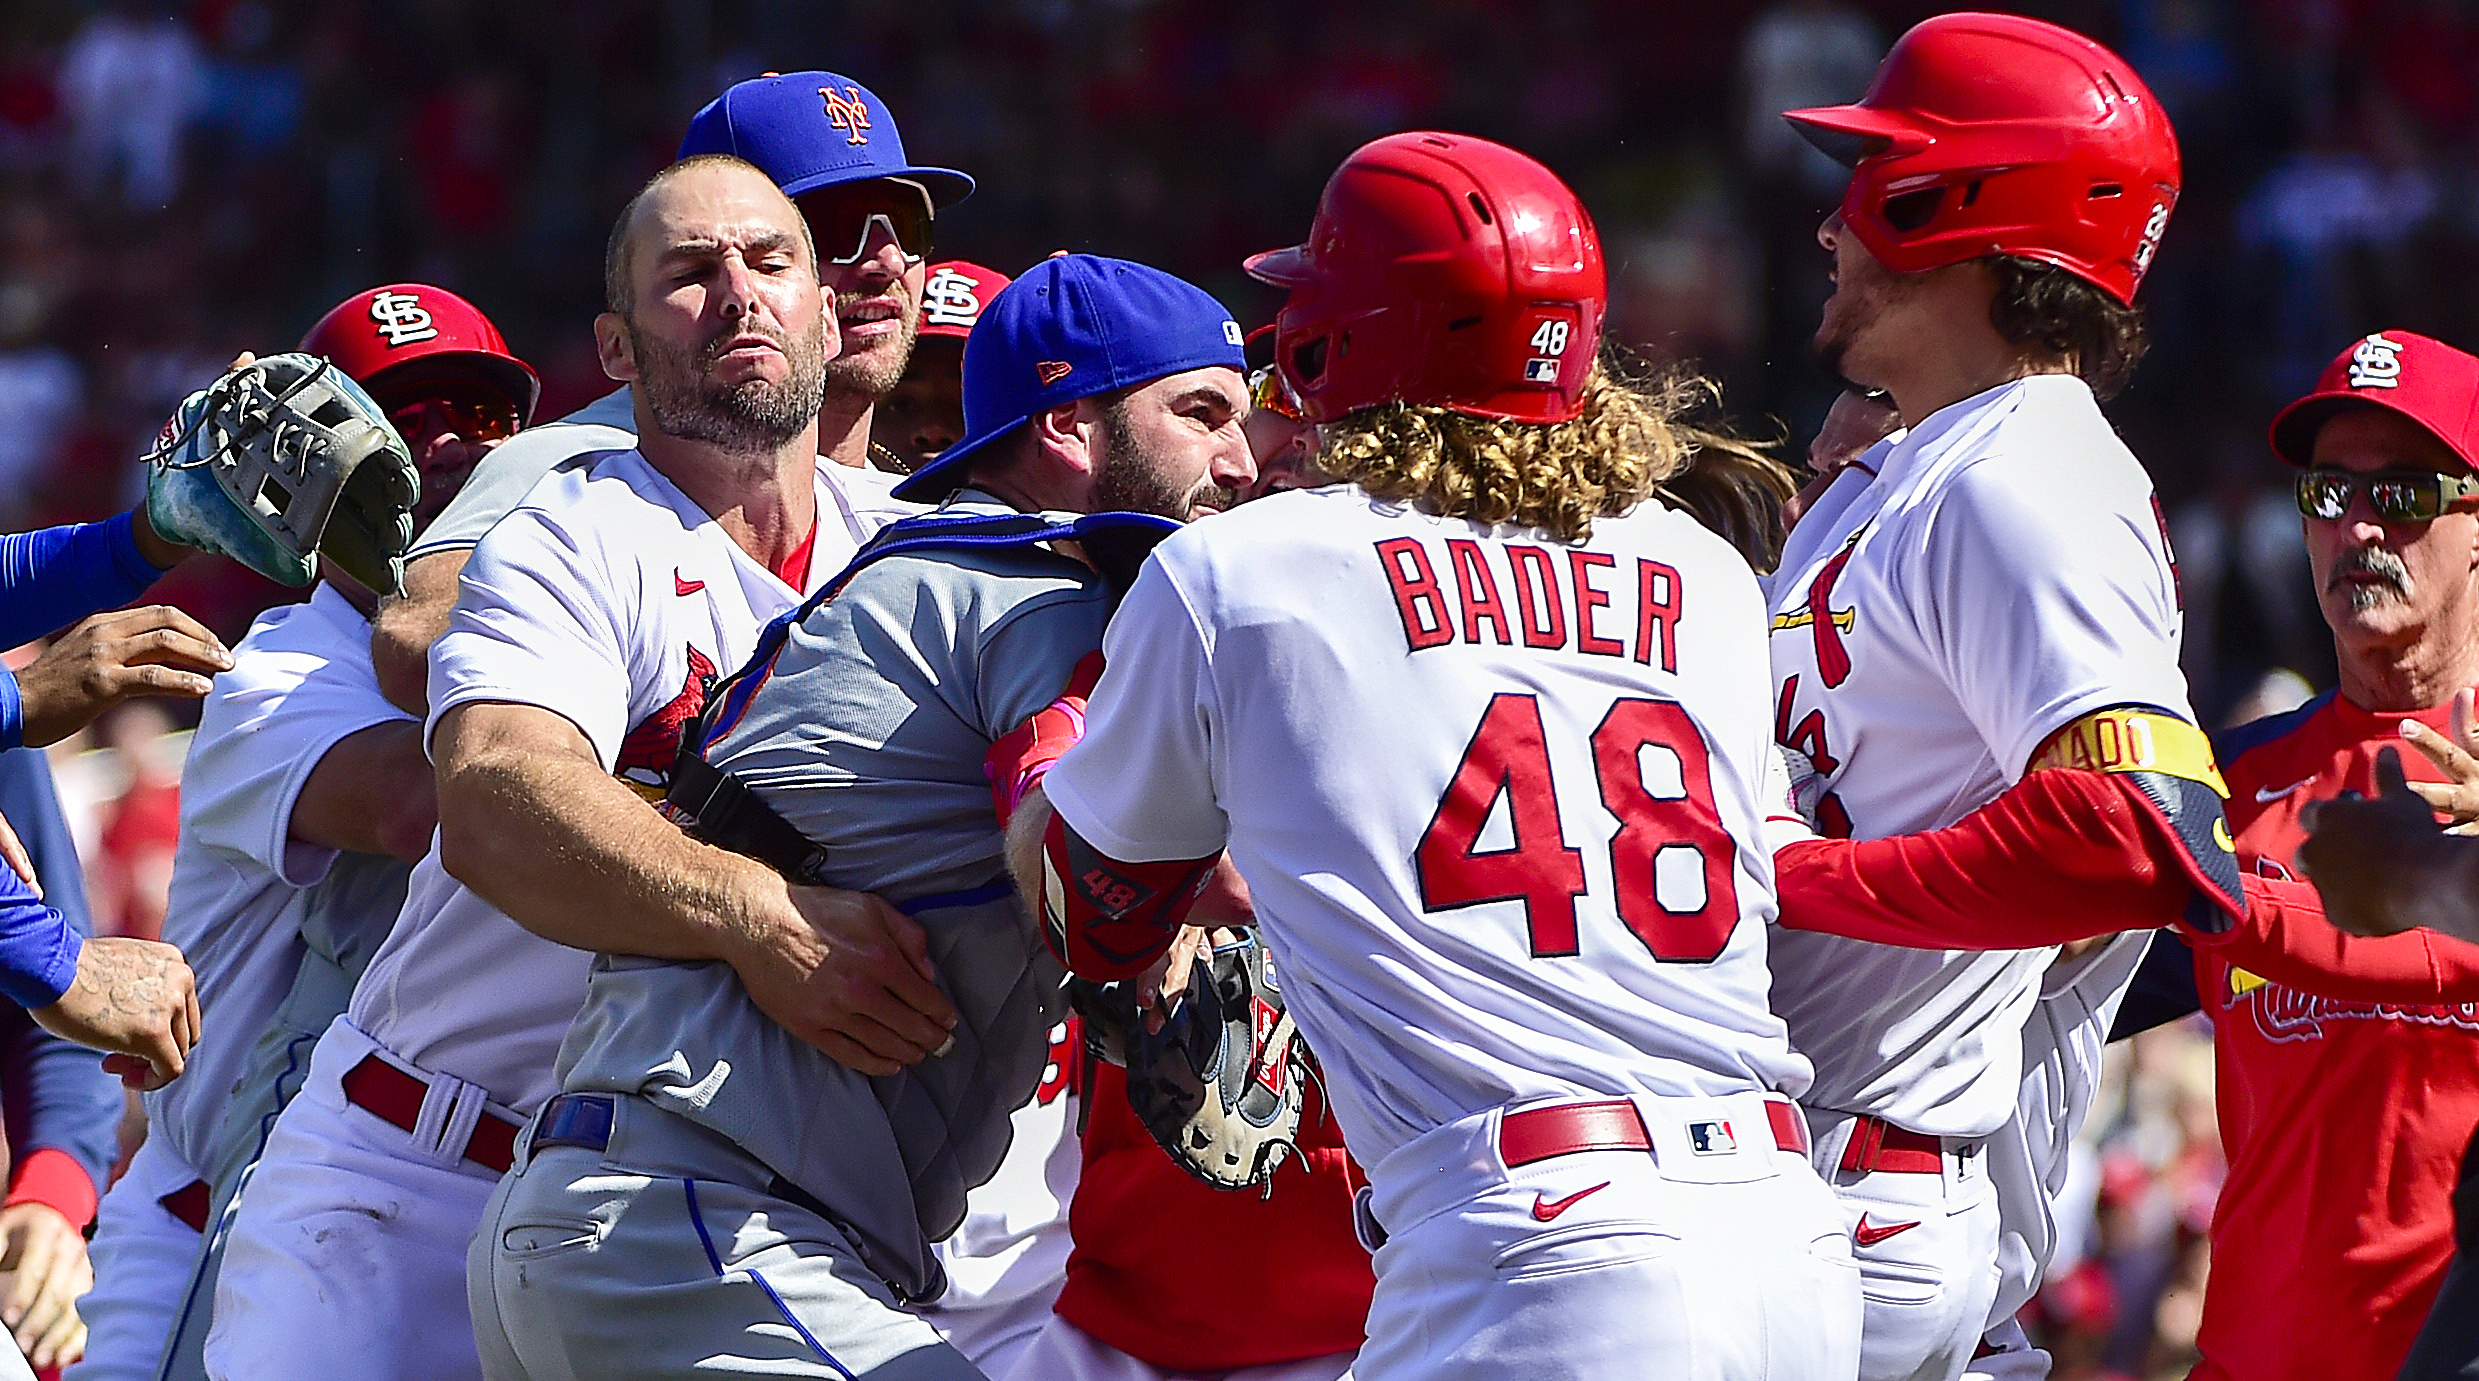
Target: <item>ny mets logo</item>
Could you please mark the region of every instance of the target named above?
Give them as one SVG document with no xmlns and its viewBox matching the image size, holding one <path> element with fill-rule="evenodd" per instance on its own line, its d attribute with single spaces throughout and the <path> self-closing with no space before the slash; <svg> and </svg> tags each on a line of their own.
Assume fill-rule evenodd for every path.
<svg viewBox="0 0 2479 1381">
<path fill-rule="evenodd" d="M 2352 350 L 2348 378 L 2352 388 L 2397 388 L 2401 373 L 2400 352 L 2405 348 L 2402 343 L 2391 341 L 2379 332 L 2365 337 Z"/>
<path fill-rule="evenodd" d="M 922 300 L 924 325 L 972 328 L 984 306 L 978 295 L 978 284 L 974 278 L 951 267 L 941 267 L 926 283 Z"/>
<path fill-rule="evenodd" d="M 382 292 L 373 295 L 368 314 L 376 324 L 378 332 L 392 348 L 435 338 L 439 335 L 431 314 L 420 305 L 414 294 Z"/>
<path fill-rule="evenodd" d="M 2343 1001 L 2300 992 L 2235 967 L 2229 970 L 2221 1001 L 2224 1012 L 2248 1006 L 2259 1033 L 2268 1041 L 2284 1043 L 2324 1039 L 2327 1021 L 2385 1021 L 2424 1026 L 2452 1026 L 2467 1031 L 2479 1031 L 2479 1004 L 2421 1005 Z"/>
<path fill-rule="evenodd" d="M 1836 583 L 1852 555 L 1861 534 L 1855 534 L 1842 550 L 1822 567 L 1808 588 L 1808 601 L 1800 608 L 1775 616 L 1770 627 L 1774 631 L 1811 627 L 1820 678 L 1828 689 L 1839 686 L 1849 675 L 1853 665 L 1843 639 L 1855 626 L 1855 608 L 1830 609 L 1830 600 Z"/>
<path fill-rule="evenodd" d="M 868 110 L 857 85 L 847 85 L 840 96 L 832 87 L 819 87 L 819 95 L 824 99 L 824 115 L 832 127 L 846 132 L 848 145 L 865 145 L 868 141 L 866 132 L 871 126 Z"/>
</svg>

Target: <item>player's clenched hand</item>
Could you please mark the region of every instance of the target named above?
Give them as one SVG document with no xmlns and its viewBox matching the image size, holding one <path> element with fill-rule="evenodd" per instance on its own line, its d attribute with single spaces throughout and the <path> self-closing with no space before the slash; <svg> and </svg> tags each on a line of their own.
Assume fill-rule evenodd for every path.
<svg viewBox="0 0 2479 1381">
<path fill-rule="evenodd" d="M 2473 724 L 2473 691 L 2464 688 L 2452 700 L 2452 732 L 2449 738 L 2412 719 L 2401 722 L 2400 735 L 2433 763 L 2448 777 L 2444 783 L 2410 782 L 2407 787 L 2437 811 L 2450 817 L 2450 832 L 2458 834 L 2479 833 L 2479 727 Z"/>
<path fill-rule="evenodd" d="M 937 986 L 923 927 L 874 895 L 820 887 L 791 887 L 789 914 L 774 918 L 732 962 L 752 1000 L 773 1020 L 847 1067 L 869 1075 L 886 1075 L 950 1048 L 958 1013 Z"/>
<path fill-rule="evenodd" d="M 17 677 L 22 705 L 22 743 L 45 747 L 76 732 L 114 704 L 142 694 L 202 698 L 211 688 L 210 676 L 233 666 L 231 654 L 209 630 L 181 610 L 162 604 L 92 615 L 60 638 Z"/>
<path fill-rule="evenodd" d="M 2336 927 L 2356 935 L 2388 935 L 2422 925 L 2469 940 L 2479 928 L 2479 892 L 2471 884 L 2479 875 L 2479 845 L 2446 836 L 2437 826 L 2426 802 L 2407 788 L 2396 749 L 2380 750 L 2374 771 L 2380 794 L 2370 799 L 2348 794 L 2334 800 L 2311 803 L 2300 817 L 2311 832 L 2296 860 L 2319 891 L 2328 917 Z"/>
<path fill-rule="evenodd" d="M 157 942 L 124 937 L 100 937 L 86 940 L 78 960 L 75 982 L 57 1003 L 31 1012 L 40 1025 L 67 1040 L 115 1054 L 105 1065 L 132 1087 L 154 1090 L 180 1075 L 201 1027 L 194 977 L 177 948 Z"/>
<path fill-rule="evenodd" d="M 93 1287 L 94 1277 L 82 1234 L 59 1211 L 46 1204 L 29 1201 L 0 1207 L 0 1274 L 6 1274 L 5 1294 L 0 1294 L 0 1324 L 6 1325 L 29 1363 L 39 1370 L 76 1361 L 83 1355 L 87 1331 L 74 1302 Z"/>
</svg>

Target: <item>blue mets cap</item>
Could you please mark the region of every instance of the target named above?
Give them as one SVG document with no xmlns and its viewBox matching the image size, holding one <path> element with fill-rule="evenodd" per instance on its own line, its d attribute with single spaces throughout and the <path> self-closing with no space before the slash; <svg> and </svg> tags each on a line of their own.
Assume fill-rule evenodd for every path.
<svg viewBox="0 0 2479 1381">
<path fill-rule="evenodd" d="M 1093 255 L 1073 254 L 1049 258 L 1020 276 L 987 303 L 965 343 L 961 364 L 965 436 L 894 488 L 897 498 L 935 502 L 962 485 L 966 461 L 986 446 L 1012 433 L 1035 414 L 1074 400 L 1204 367 L 1221 366 L 1245 373 L 1244 336 L 1229 312 L 1213 297 L 1185 280 L 1146 265 Z"/>
<path fill-rule="evenodd" d="M 894 119 L 874 93 L 839 74 L 811 70 L 738 82 L 696 113 L 681 143 L 679 158 L 719 152 L 740 157 L 766 173 L 788 197 L 836 184 L 883 177 L 911 178 L 926 188 L 935 207 L 944 208 L 967 198 L 976 185 L 970 176 L 955 170 L 910 165 Z"/>
</svg>

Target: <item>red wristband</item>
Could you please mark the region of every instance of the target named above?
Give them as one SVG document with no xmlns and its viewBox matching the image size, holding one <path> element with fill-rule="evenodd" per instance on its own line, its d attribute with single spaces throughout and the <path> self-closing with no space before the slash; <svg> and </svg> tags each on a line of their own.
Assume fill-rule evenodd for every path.
<svg viewBox="0 0 2479 1381">
<path fill-rule="evenodd" d="M 19 1160 L 11 1173 L 9 1191 L 0 1204 L 41 1203 L 56 1210 L 81 1231 L 94 1221 L 98 1202 L 98 1190 L 84 1168 L 72 1156 L 56 1148 L 38 1147 Z"/>
</svg>

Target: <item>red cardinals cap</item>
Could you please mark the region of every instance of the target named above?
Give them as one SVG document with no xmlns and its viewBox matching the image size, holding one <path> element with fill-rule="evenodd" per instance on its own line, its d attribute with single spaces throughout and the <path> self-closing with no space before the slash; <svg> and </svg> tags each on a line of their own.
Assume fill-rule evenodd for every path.
<svg viewBox="0 0 2479 1381">
<path fill-rule="evenodd" d="M 923 337 L 945 337 L 959 339 L 967 337 L 987 303 L 1012 281 L 1008 275 L 968 261 L 952 260 L 930 265 L 923 294 L 918 334 Z"/>
<path fill-rule="evenodd" d="M 537 374 L 511 352 L 496 326 L 474 305 L 444 288 L 418 283 L 393 283 L 354 294 L 325 314 L 300 341 L 299 350 L 327 358 L 387 406 L 400 401 L 408 389 L 420 389 L 444 378 L 475 378 L 507 396 L 517 411 L 520 425 L 529 425 L 541 390 Z"/>
<path fill-rule="evenodd" d="M 2312 392 L 2288 405 L 2275 417 L 2270 430 L 2271 448 L 2288 464 L 2302 468 L 2311 464 L 2315 435 L 2333 413 L 2352 405 L 2373 405 L 2401 414 L 2431 432 L 2475 472 L 2479 472 L 2479 358 L 2414 332 L 2388 330 L 2371 334 L 2354 343 L 2327 366 Z"/>
</svg>

